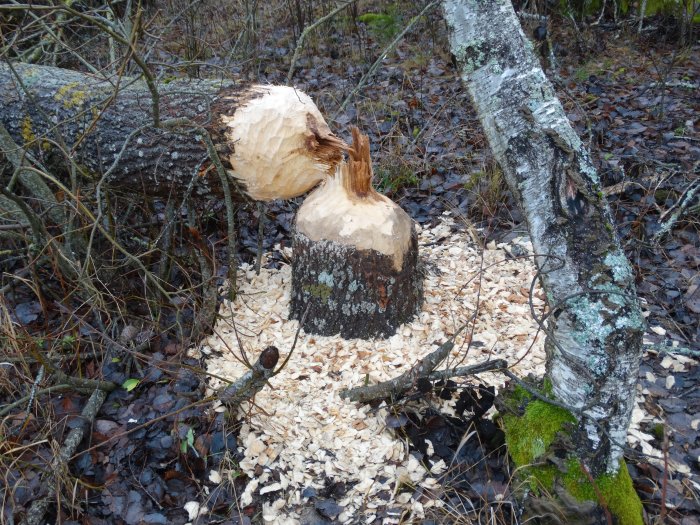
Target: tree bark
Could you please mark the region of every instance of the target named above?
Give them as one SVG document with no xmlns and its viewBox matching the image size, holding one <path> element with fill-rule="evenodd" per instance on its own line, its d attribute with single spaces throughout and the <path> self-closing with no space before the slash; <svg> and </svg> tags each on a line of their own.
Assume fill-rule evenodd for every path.
<svg viewBox="0 0 700 525">
<path fill-rule="evenodd" d="M 231 116 L 237 107 L 236 98 L 244 90 L 233 82 L 177 80 L 159 86 L 159 103 L 161 119 L 165 126 L 154 128 L 151 93 L 144 82 L 128 78 L 108 80 L 69 70 L 17 63 L 12 65 L 17 75 L 5 64 L 0 64 L 0 98 L 4 101 L 0 111 L 0 120 L 17 144 L 31 152 L 48 167 L 68 167 L 64 155 L 72 156 L 87 178 L 97 181 L 107 172 L 106 185 L 129 192 L 163 196 L 180 194 L 195 179 L 194 196 L 218 197 L 222 194 L 220 181 L 215 169 L 208 169 L 211 163 L 201 129 L 193 129 L 192 125 L 166 126 L 172 119 L 186 119 L 204 128 L 212 137 L 226 168 L 230 169 L 226 141 L 222 138 L 224 126 L 220 116 Z"/>
<path fill-rule="evenodd" d="M 576 452 L 594 476 L 618 471 L 634 402 L 644 324 L 636 294 L 632 269 L 621 248 L 597 173 L 585 148 L 571 126 L 553 88 L 545 76 L 508 0 L 445 0 L 443 5 L 450 32 L 450 44 L 494 154 L 501 166 L 510 188 L 524 211 L 551 313 L 548 317 L 547 372 L 555 398 L 578 412 L 579 424 L 573 435 Z"/>
<path fill-rule="evenodd" d="M 230 81 L 202 80 L 175 80 L 158 85 L 155 97 L 144 81 L 128 78 L 109 79 L 57 68 L 16 63 L 0 65 L 0 121 L 15 142 L 52 170 L 68 172 L 73 164 L 86 179 L 131 193 L 159 196 L 182 196 L 186 189 L 193 187 L 193 197 L 219 198 L 223 193 L 222 181 L 214 157 L 218 157 L 230 180 L 240 182 L 239 192 L 257 200 L 295 197 L 306 192 L 335 170 L 345 144 L 333 135 L 312 100 L 305 94 L 285 86 L 242 86 Z M 154 122 L 154 107 L 158 107 L 159 123 Z"/>
<path fill-rule="evenodd" d="M 306 315 L 303 325 L 305 332 L 323 335 L 339 334 L 344 338 L 367 338 L 392 336 L 400 325 L 411 320 L 420 308 L 422 296 L 419 273 L 417 269 L 418 255 L 417 237 L 414 231 L 401 269 L 396 271 L 391 257 L 372 250 L 361 250 L 354 246 L 327 240 L 313 240 L 296 230 L 293 234 L 293 256 L 290 318 L 300 320 Z"/>
</svg>

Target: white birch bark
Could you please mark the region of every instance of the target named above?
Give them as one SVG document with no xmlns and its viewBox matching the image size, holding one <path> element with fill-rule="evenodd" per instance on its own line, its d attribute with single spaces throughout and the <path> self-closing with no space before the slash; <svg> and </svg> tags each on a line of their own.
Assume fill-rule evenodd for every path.
<svg viewBox="0 0 700 525">
<path fill-rule="evenodd" d="M 582 416 L 574 437 L 577 450 L 593 474 L 617 471 L 630 420 L 639 366 L 644 322 L 636 295 L 632 270 L 620 246 L 596 171 L 584 146 L 572 128 L 521 27 L 509 0 L 443 0 L 444 13 L 450 30 L 451 48 L 460 65 L 462 78 L 469 91 L 494 154 L 503 169 L 506 180 L 524 212 L 550 307 L 555 309 L 548 321 L 547 368 L 556 398 L 579 411 Z"/>
</svg>

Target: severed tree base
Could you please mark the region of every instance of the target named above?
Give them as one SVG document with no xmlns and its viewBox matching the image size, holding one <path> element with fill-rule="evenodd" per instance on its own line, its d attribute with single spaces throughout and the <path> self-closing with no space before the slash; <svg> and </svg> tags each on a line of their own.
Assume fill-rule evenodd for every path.
<svg viewBox="0 0 700 525">
<path fill-rule="evenodd" d="M 300 320 L 306 314 L 303 327 L 306 332 L 322 335 L 340 334 L 343 338 L 360 338 L 387 337 L 393 335 L 400 324 L 407 322 L 420 310 L 422 299 L 422 275 L 418 268 L 417 234 L 413 231 L 399 271 L 392 257 L 371 249 L 362 249 L 335 241 L 323 240 L 314 241 L 299 231 L 295 231 L 293 237 L 292 291 L 291 295 L 290 318 Z"/>
</svg>

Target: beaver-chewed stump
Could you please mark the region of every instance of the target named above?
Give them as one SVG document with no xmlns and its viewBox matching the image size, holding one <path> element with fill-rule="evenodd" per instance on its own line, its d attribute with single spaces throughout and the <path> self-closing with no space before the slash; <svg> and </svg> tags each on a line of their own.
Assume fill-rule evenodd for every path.
<svg viewBox="0 0 700 525">
<path fill-rule="evenodd" d="M 402 209 L 386 197 L 376 192 L 371 185 L 372 171 L 369 153 L 369 140 L 355 128 L 353 132 L 354 145 L 348 151 L 349 159 L 338 166 L 335 174 L 305 200 L 297 214 L 293 236 L 292 282 L 290 318 L 302 320 L 305 332 L 323 335 L 339 334 L 345 338 L 361 338 L 386 337 L 394 334 L 399 325 L 408 321 L 420 310 L 422 299 L 422 280 L 418 265 L 417 234 L 412 220 Z"/>
</svg>

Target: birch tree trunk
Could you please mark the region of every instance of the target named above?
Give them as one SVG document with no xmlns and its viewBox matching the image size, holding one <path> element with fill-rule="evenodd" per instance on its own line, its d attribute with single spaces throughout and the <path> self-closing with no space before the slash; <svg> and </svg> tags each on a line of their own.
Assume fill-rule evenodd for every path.
<svg viewBox="0 0 700 525">
<path fill-rule="evenodd" d="M 443 6 L 450 33 L 451 48 L 460 65 L 462 78 L 468 89 L 494 154 L 502 168 L 509 186 L 524 212 L 536 255 L 536 260 L 552 314 L 548 316 L 547 353 L 547 374 L 557 400 L 575 409 L 579 422 L 573 434 L 575 453 L 594 476 L 618 471 L 633 406 L 640 359 L 644 322 L 636 295 L 633 272 L 621 248 L 597 174 L 587 151 L 571 126 L 553 88 L 545 76 L 509 0 L 444 0 Z"/>
</svg>

